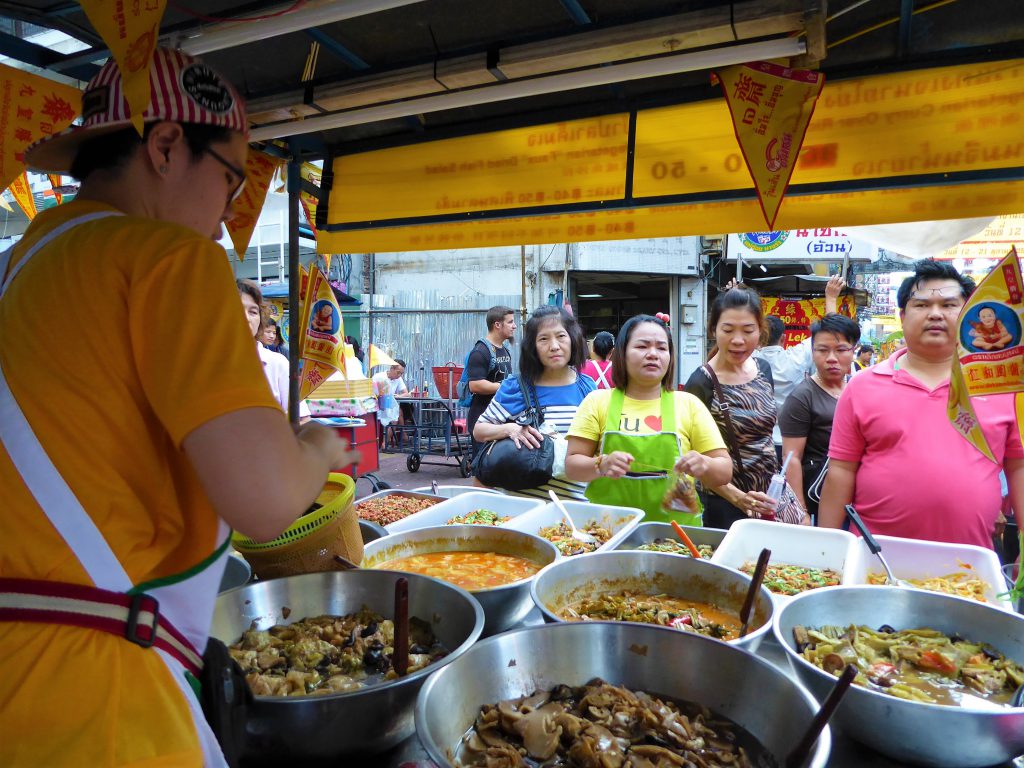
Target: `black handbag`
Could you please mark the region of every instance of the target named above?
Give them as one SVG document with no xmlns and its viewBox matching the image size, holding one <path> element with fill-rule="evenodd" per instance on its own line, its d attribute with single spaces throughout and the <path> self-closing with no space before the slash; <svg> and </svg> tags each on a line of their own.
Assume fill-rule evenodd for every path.
<svg viewBox="0 0 1024 768">
<path fill-rule="evenodd" d="M 517 491 L 538 487 L 550 481 L 552 477 L 555 451 L 552 437 L 545 435 L 539 448 L 517 447 L 510 437 L 488 442 L 478 453 L 473 462 L 473 474 L 482 484 Z M 517 376 L 527 409 L 515 421 L 522 426 L 532 426 L 539 429 L 542 419 L 537 408 L 531 401 L 529 386 L 524 386 L 522 379 Z"/>
</svg>

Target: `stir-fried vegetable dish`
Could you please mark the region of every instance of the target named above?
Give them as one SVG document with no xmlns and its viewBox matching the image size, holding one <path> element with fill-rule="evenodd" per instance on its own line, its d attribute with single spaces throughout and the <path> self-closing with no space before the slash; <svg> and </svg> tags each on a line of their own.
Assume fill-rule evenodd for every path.
<svg viewBox="0 0 1024 768">
<path fill-rule="evenodd" d="M 543 567 L 538 563 L 521 557 L 491 552 L 448 551 L 416 555 L 386 561 L 374 566 L 378 569 L 416 573 L 441 579 L 470 591 L 485 589 L 506 585 L 532 577 Z"/>
<path fill-rule="evenodd" d="M 617 593 L 585 598 L 569 604 L 561 613 L 562 619 L 579 621 L 592 620 L 608 620 L 655 624 L 726 640 L 738 638 L 741 626 L 738 617 L 728 614 L 714 605 L 665 595 L 649 595 L 627 590 Z"/>
<path fill-rule="evenodd" d="M 441 500 L 406 497 L 397 495 L 388 495 L 357 502 L 355 506 L 358 517 L 382 525 L 388 525 L 434 505 Z"/>
<path fill-rule="evenodd" d="M 561 685 L 520 698 L 484 705 L 457 749 L 454 764 L 460 768 L 551 768 L 562 766 L 605 768 L 674 768 L 681 766 L 708 768 L 774 768 L 775 760 L 749 733 L 727 719 L 715 715 L 700 705 L 656 697 L 640 691 L 636 692 L 595 679 L 577 688 Z"/>
<path fill-rule="evenodd" d="M 659 537 L 652 541 L 636 547 L 636 550 L 668 553 L 684 555 L 688 557 L 692 556 L 688 547 L 680 541 L 676 539 Z M 704 544 L 697 544 L 697 548 L 700 555 L 701 559 L 710 559 L 715 552 L 715 548 L 710 545 Z"/>
<path fill-rule="evenodd" d="M 584 542 L 573 538 L 571 527 L 563 520 L 558 525 L 541 528 L 538 535 L 553 542 L 563 556 L 571 556 L 593 552 L 611 538 L 612 534 L 608 529 L 601 526 L 593 519 L 578 530 L 594 537 L 597 542 Z"/>
<path fill-rule="evenodd" d="M 972 599 L 981 602 L 987 602 L 986 594 L 989 589 L 987 582 L 977 576 L 962 571 L 944 576 L 918 579 L 906 579 L 910 584 L 921 589 Z M 869 573 L 868 578 L 868 584 L 887 584 L 887 579 L 885 573 Z"/>
<path fill-rule="evenodd" d="M 1006 704 L 1024 680 L 1024 668 L 984 643 L 974 643 L 956 635 L 949 637 L 931 628 L 897 630 L 885 624 L 876 630 L 867 627 L 852 625 L 848 627 L 825 626 L 820 629 L 794 627 L 794 636 L 798 650 L 806 659 L 830 673 L 839 675 L 847 664 L 854 664 L 859 671 L 854 683 L 899 698 L 926 703 L 967 707 L 981 699 L 998 704 Z"/>
<path fill-rule="evenodd" d="M 497 513 L 486 509 L 481 508 L 465 514 L 455 516 L 447 521 L 448 525 L 464 524 L 497 526 L 509 520 L 510 516 L 501 516 Z"/>
<path fill-rule="evenodd" d="M 288 625 L 275 625 L 266 630 L 249 629 L 228 650 L 241 667 L 253 694 L 259 696 L 291 696 L 322 695 L 352 691 L 395 678 L 392 660 L 394 649 L 394 623 L 364 607 L 357 613 L 343 616 L 327 615 L 304 619 Z M 435 637 L 428 623 L 414 617 L 409 618 L 409 672 L 415 671 L 447 655 L 448 651 Z"/>
<path fill-rule="evenodd" d="M 763 583 L 771 592 L 784 595 L 794 595 L 816 588 L 839 585 L 843 575 L 836 570 L 825 568 L 812 568 L 789 564 L 769 564 L 766 570 Z M 740 568 L 742 572 L 752 575 L 757 564 L 749 561 Z"/>
</svg>

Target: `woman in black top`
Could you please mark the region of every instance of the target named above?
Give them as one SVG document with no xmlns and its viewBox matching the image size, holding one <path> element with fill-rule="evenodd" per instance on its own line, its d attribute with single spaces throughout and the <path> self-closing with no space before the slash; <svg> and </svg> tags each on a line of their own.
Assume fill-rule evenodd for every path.
<svg viewBox="0 0 1024 768">
<path fill-rule="evenodd" d="M 838 314 L 830 314 L 812 325 L 812 357 L 816 370 L 814 375 L 800 383 L 788 396 L 779 415 L 779 424 L 783 439 L 783 454 L 794 453 L 787 469 L 787 479 L 805 510 L 816 518 L 818 504 L 807 497 L 807 491 L 818 476 L 827 457 L 834 414 L 837 402 L 848 381 L 857 343 L 860 337 L 860 328 L 854 320 Z"/>
<path fill-rule="evenodd" d="M 685 390 L 699 397 L 709 409 L 718 425 L 733 460 L 733 480 L 728 485 L 702 489 L 705 526 L 727 529 L 736 520 L 752 517 L 775 518 L 777 503 L 766 494 L 772 475 L 779 470 L 772 434 L 776 419 L 776 408 L 771 370 L 767 362 L 751 357 L 761 340 L 763 318 L 760 299 L 757 293 L 740 284 L 719 294 L 710 308 L 709 333 L 714 335 L 716 346 L 708 363 L 695 371 L 685 385 Z M 710 373 L 717 379 L 727 404 L 728 422 Z"/>
</svg>

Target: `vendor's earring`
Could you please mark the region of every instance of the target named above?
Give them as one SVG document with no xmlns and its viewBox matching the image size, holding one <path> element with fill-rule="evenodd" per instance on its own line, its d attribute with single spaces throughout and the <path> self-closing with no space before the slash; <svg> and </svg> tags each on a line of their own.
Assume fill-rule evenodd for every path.
<svg viewBox="0 0 1024 768">
<path fill-rule="evenodd" d="M 161 165 L 158 170 L 161 174 L 165 174 L 167 173 L 169 169 L 167 165 Z"/>
</svg>

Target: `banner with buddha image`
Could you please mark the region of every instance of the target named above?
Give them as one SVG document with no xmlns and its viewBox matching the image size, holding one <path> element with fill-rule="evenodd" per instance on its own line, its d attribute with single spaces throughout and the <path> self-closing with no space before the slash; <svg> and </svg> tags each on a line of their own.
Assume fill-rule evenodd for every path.
<svg viewBox="0 0 1024 768">
<path fill-rule="evenodd" d="M 1024 282 L 1016 249 L 1011 247 L 1010 251 L 981 282 L 961 310 L 957 325 L 957 353 L 954 359 L 947 413 L 955 429 L 990 459 L 995 460 L 981 429 L 969 398 L 976 396 L 1024 392 L 1024 346 L 1021 341 L 1024 324 Z"/>
<path fill-rule="evenodd" d="M 325 274 L 313 267 L 304 283 L 300 347 L 302 362 L 300 386 L 300 399 L 305 399 L 335 371 L 346 372 L 344 322 L 332 288 Z"/>
<path fill-rule="evenodd" d="M 825 298 L 818 298 L 797 300 L 785 299 L 781 297 L 763 296 L 761 300 L 763 315 L 774 315 L 781 319 L 787 330 L 783 337 L 782 346 L 786 348 L 795 346 L 810 337 L 810 325 L 825 316 Z M 854 296 L 848 295 L 839 297 L 838 308 L 839 313 L 851 318 L 855 316 Z"/>
</svg>

